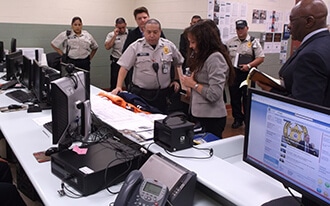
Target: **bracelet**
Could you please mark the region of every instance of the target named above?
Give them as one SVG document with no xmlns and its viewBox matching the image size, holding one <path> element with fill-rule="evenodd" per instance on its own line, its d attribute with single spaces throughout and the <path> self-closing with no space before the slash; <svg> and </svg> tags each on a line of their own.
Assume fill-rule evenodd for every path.
<svg viewBox="0 0 330 206">
<path fill-rule="evenodd" d="M 200 86 L 199 85 L 197 82 L 194 86 L 194 89 L 196 89 Z"/>
<path fill-rule="evenodd" d="M 251 65 L 249 64 L 247 64 L 248 68 L 251 69 Z"/>
</svg>

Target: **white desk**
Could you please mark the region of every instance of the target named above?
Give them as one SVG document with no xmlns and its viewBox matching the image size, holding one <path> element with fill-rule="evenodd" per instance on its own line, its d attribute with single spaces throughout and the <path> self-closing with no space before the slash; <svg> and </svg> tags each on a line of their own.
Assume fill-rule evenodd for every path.
<svg viewBox="0 0 330 206">
<path fill-rule="evenodd" d="M 244 136 L 239 135 L 233 137 L 199 145 L 200 148 L 213 148 L 214 152 L 214 156 L 209 159 L 191 159 L 174 157 L 164 153 L 164 150 L 155 144 L 150 145 L 149 149 L 153 152 L 160 152 L 169 158 L 190 170 L 197 172 L 197 180 L 204 185 L 218 194 L 225 199 L 224 204 L 228 201 L 235 205 L 254 206 L 259 206 L 270 200 L 290 195 L 284 188 L 282 184 L 258 170 L 249 165 L 242 160 L 243 144 Z M 173 153 L 178 156 L 203 157 L 208 156 L 208 152 L 191 148 Z"/>
<path fill-rule="evenodd" d="M 0 113 L 0 129 L 16 156 L 40 197 L 42 201 L 45 205 L 52 205 L 56 206 L 61 205 L 94 205 L 107 206 L 114 201 L 116 196 L 111 194 L 105 190 L 89 196 L 77 199 L 73 199 L 66 196 L 60 197 L 57 192 L 60 188 L 61 180 L 51 173 L 51 167 L 50 162 L 38 163 L 32 154 L 35 152 L 43 151 L 52 146 L 52 141 L 51 136 L 44 129 L 33 120 L 51 115 L 51 110 L 45 110 L 39 113 L 27 113 L 27 110 L 12 112 Z M 204 206 L 221 205 L 198 191 L 196 191 L 195 196 L 194 205 L 199 206 Z M 10 104 L 19 104 L 2 93 L 0 96 L 0 106 L 7 106 Z M 121 184 L 110 187 L 110 191 L 119 191 Z M 98 93 L 99 89 L 92 87 L 91 90 L 94 94 Z"/>
</svg>

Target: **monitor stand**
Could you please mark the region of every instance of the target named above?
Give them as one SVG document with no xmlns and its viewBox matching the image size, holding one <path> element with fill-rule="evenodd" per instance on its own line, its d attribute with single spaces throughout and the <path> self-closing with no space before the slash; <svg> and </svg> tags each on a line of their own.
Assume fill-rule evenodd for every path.
<svg viewBox="0 0 330 206">
<path fill-rule="evenodd" d="M 45 110 L 50 109 L 52 108 L 50 104 L 45 102 L 40 102 L 38 103 L 37 103 L 41 109 L 41 110 Z"/>
<path fill-rule="evenodd" d="M 291 196 L 286 196 L 284 197 L 283 197 L 276 199 L 270 201 L 263 204 L 261 205 L 264 206 L 299 206 L 301 205 L 299 201 L 301 201 L 301 198 L 298 197 L 297 196 L 298 202 L 296 199 Z"/>
<path fill-rule="evenodd" d="M 281 198 L 275 199 L 263 204 L 262 206 L 298 206 L 304 205 L 305 206 L 320 206 L 320 205 L 309 199 L 304 196 L 301 197 L 303 198 L 295 197 L 298 199 L 296 199 L 291 196 L 286 196 Z"/>
</svg>

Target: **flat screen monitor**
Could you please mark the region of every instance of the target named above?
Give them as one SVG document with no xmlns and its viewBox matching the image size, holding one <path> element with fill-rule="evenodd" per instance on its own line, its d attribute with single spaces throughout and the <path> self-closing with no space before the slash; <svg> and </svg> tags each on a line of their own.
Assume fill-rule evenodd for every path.
<svg viewBox="0 0 330 206">
<path fill-rule="evenodd" d="M 67 143 L 71 143 L 72 141 L 86 137 L 89 135 L 91 128 L 90 107 L 90 103 L 88 99 L 87 101 L 85 90 L 85 76 L 83 72 L 76 72 L 71 74 L 53 81 L 51 83 L 51 96 L 53 97 L 52 106 L 52 126 L 53 144 L 59 144 L 59 148 L 66 147 Z"/>
<path fill-rule="evenodd" d="M 20 83 L 25 86 L 28 90 L 32 89 L 33 74 L 32 65 L 32 60 L 27 57 L 23 55 L 23 64 L 22 71 L 20 77 Z"/>
<path fill-rule="evenodd" d="M 16 38 L 11 38 L 10 51 L 10 53 L 16 52 L 17 48 L 17 42 Z"/>
<path fill-rule="evenodd" d="M 55 80 L 59 78 L 60 78 L 60 72 L 55 69 L 45 66 L 40 66 L 36 59 L 33 60 L 32 68 L 32 72 L 33 78 L 32 82 L 33 82 L 32 86 L 32 90 L 36 97 L 37 101 L 36 103 L 38 103 L 42 110 L 43 109 L 51 109 L 52 100 L 51 91 L 50 93 L 51 87 L 51 81 Z"/>
<path fill-rule="evenodd" d="M 247 121 L 244 146 L 243 160 L 258 169 L 279 181 L 287 188 L 291 188 L 302 194 L 302 201 L 303 205 L 330 205 L 330 108 L 328 108 L 300 101 L 287 97 L 268 92 L 261 91 L 256 89 L 249 89 L 248 97 L 249 103 L 247 114 Z M 286 198 L 280 198 L 278 201 L 284 200 Z M 284 205 L 280 203 L 276 205 Z"/>
<path fill-rule="evenodd" d="M 17 51 L 6 55 L 6 80 L 9 81 L 14 79 L 18 79 L 19 75 L 20 71 L 21 73 L 21 68 L 23 64 L 23 58 L 22 51 L 20 50 Z"/>
<path fill-rule="evenodd" d="M 64 77 L 72 73 L 80 71 L 83 71 L 85 75 L 85 83 L 86 95 L 87 99 L 90 99 L 90 72 L 88 70 L 82 69 L 78 67 L 77 67 L 71 63 L 65 63 L 61 62 L 60 65 L 61 68 L 60 69 L 61 77 Z"/>
<path fill-rule="evenodd" d="M 46 97 L 45 90 L 45 73 L 42 68 L 37 61 L 38 60 L 33 60 L 32 68 L 33 72 L 33 81 L 32 90 L 36 97 L 38 102 L 36 103 L 41 103 L 45 102 Z"/>
<path fill-rule="evenodd" d="M 4 44 L 1 40 L 0 42 L 0 63 L 4 61 L 4 56 L 5 58 L 4 53 L 5 55 L 4 48 Z"/>
</svg>

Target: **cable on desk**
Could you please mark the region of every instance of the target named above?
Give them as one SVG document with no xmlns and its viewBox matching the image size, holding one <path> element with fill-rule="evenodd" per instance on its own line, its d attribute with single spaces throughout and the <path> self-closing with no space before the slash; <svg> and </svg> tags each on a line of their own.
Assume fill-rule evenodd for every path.
<svg viewBox="0 0 330 206">
<path fill-rule="evenodd" d="M 61 186 L 61 190 L 59 190 L 57 191 L 60 196 L 63 197 L 61 196 L 66 196 L 72 198 L 80 198 L 84 196 L 82 195 L 77 193 L 71 190 L 66 186 L 64 182 L 65 180 L 69 180 L 73 178 L 75 176 L 71 174 L 68 175 L 60 180 L 62 181 Z M 68 192 L 72 194 L 72 195 L 69 195 Z M 72 196 L 73 194 L 75 196 Z"/>
<path fill-rule="evenodd" d="M 290 188 L 283 184 L 283 185 L 285 188 L 286 189 L 287 189 L 290 194 L 297 202 L 300 206 L 304 206 L 304 204 L 294 195 L 290 189 Z"/>
<path fill-rule="evenodd" d="M 205 150 L 209 151 L 209 155 L 204 157 L 199 156 L 201 157 L 187 156 L 183 156 L 175 155 L 168 151 L 169 150 L 164 149 L 165 152 L 171 156 L 179 158 L 194 159 L 208 159 L 212 157 L 213 155 L 213 148 L 201 148 L 193 147 L 194 149 L 201 150 Z"/>
</svg>

